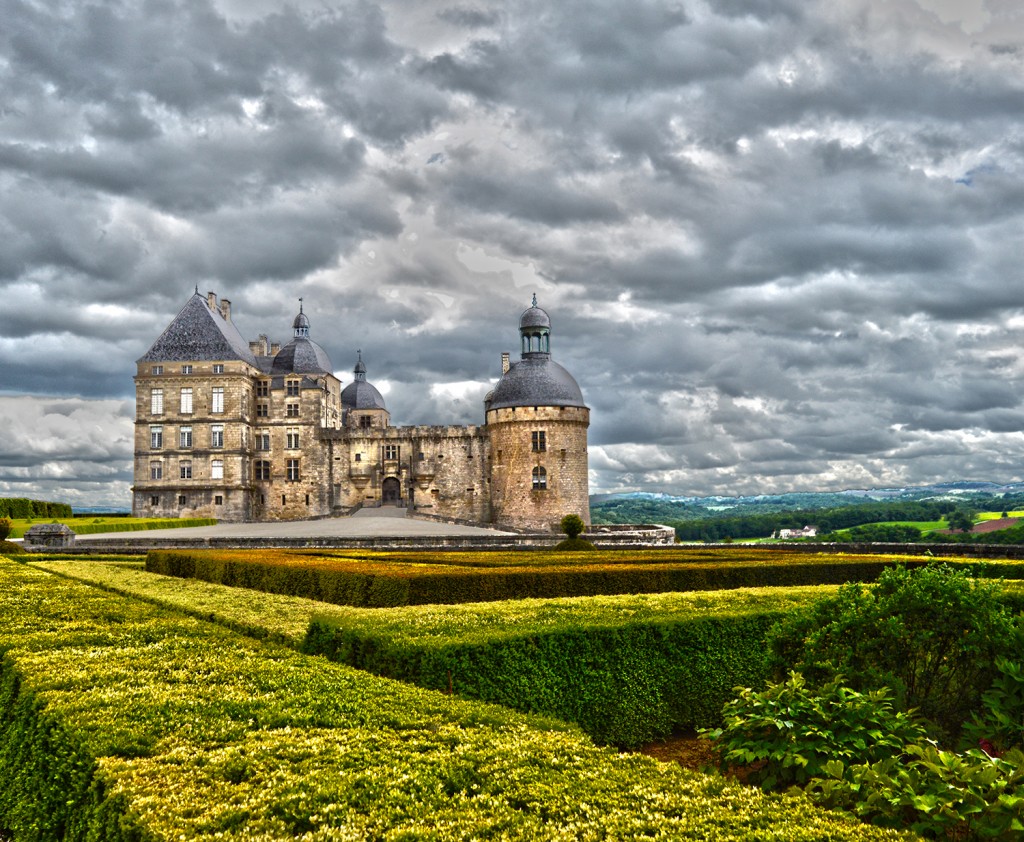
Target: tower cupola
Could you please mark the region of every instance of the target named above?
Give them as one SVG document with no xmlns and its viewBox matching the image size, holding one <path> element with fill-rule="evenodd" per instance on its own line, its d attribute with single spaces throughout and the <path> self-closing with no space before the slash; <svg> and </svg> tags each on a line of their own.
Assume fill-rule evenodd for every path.
<svg viewBox="0 0 1024 842">
<path fill-rule="evenodd" d="M 521 315 L 519 328 L 521 337 L 521 354 L 524 359 L 541 355 L 550 356 L 550 337 L 551 323 L 547 312 L 538 307 L 536 293 L 532 299 L 532 305 Z"/>
<path fill-rule="evenodd" d="M 293 322 L 293 338 L 309 338 L 309 331 L 310 325 L 308 317 L 304 316 L 302 298 L 299 298 L 300 308 L 299 314 L 295 318 Z"/>
</svg>

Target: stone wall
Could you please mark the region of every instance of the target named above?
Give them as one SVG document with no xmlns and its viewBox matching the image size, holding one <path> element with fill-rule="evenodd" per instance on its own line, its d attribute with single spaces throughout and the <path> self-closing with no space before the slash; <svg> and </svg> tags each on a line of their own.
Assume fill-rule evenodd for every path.
<svg viewBox="0 0 1024 842">
<path fill-rule="evenodd" d="M 587 430 L 589 423 L 589 410 L 581 407 L 541 407 L 503 408 L 487 411 L 487 427 L 490 439 L 492 522 L 497 525 L 510 524 L 543 531 L 557 530 L 559 521 L 567 514 L 577 514 L 589 525 Z M 543 449 L 535 449 L 535 434 L 543 434 Z M 543 472 L 543 484 L 538 483 L 535 471 Z"/>
</svg>

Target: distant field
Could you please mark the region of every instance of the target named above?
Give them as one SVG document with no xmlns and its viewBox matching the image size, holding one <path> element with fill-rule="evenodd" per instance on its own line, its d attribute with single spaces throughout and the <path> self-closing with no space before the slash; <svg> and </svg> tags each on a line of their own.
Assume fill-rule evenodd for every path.
<svg viewBox="0 0 1024 842">
<path fill-rule="evenodd" d="M 64 523 L 77 534 L 91 534 L 112 532 L 142 531 L 155 529 L 212 525 L 217 523 L 216 519 L 152 518 L 134 518 L 97 516 L 93 518 L 52 518 L 12 519 L 11 538 L 22 538 L 27 529 L 36 524 L 55 523 Z"/>
</svg>

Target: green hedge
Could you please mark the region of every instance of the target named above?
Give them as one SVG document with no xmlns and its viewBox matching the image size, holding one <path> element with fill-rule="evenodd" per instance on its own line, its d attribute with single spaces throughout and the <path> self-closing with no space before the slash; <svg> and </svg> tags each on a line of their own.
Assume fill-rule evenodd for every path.
<svg viewBox="0 0 1024 842">
<path fill-rule="evenodd" d="M 572 729 L 475 702 L 464 702 L 247 639 L 210 625 L 13 563 L 0 561 L 0 685 L 4 689 L 0 723 L 0 826 L 11 830 L 14 842 L 211 840 L 372 839 L 596 839 L 837 840 L 910 838 L 815 809 L 804 798 L 776 796 L 639 757 L 599 749 Z"/>
<path fill-rule="evenodd" d="M 335 604 L 373 607 L 498 601 L 510 599 L 731 589 L 744 587 L 799 586 L 874 581 L 893 560 L 883 556 L 848 558 L 830 556 L 796 559 L 790 554 L 778 555 L 774 563 L 717 561 L 630 564 L 619 559 L 603 564 L 601 552 L 587 553 L 590 564 L 510 566 L 500 563 L 494 567 L 415 563 L 399 560 L 313 556 L 308 553 L 279 550 L 153 550 L 147 555 L 146 568 L 150 572 L 314 599 Z M 928 562 L 901 561 L 911 566 Z"/>
<path fill-rule="evenodd" d="M 766 612 L 746 616 L 686 617 L 654 624 L 641 622 L 616 628 L 573 628 L 571 623 L 546 633 L 514 636 L 503 628 L 491 640 L 421 642 L 379 637 L 366 629 L 347 626 L 343 618 L 317 617 L 312 623 L 302 650 L 427 688 L 452 691 L 464 697 L 493 702 L 523 711 L 553 716 L 577 723 L 599 742 L 631 747 L 668 735 L 679 728 L 706 727 L 719 723 L 723 704 L 731 698 L 737 685 L 760 686 L 766 679 L 765 640 L 768 629 L 783 614 Z"/>
<path fill-rule="evenodd" d="M 13 519 L 47 517 L 72 517 L 72 507 L 68 504 L 36 500 L 25 498 L 6 498 L 0 497 L 0 517 L 5 517 Z"/>
</svg>

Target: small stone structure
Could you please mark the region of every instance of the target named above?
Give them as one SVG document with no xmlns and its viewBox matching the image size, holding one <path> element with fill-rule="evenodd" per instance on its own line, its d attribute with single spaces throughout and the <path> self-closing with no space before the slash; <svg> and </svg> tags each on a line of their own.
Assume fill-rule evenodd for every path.
<svg viewBox="0 0 1024 842">
<path fill-rule="evenodd" d="M 23 544 L 27 550 L 46 549 L 57 549 L 73 547 L 75 542 L 76 535 L 67 525 L 58 523 L 36 524 L 25 531 Z"/>
</svg>

